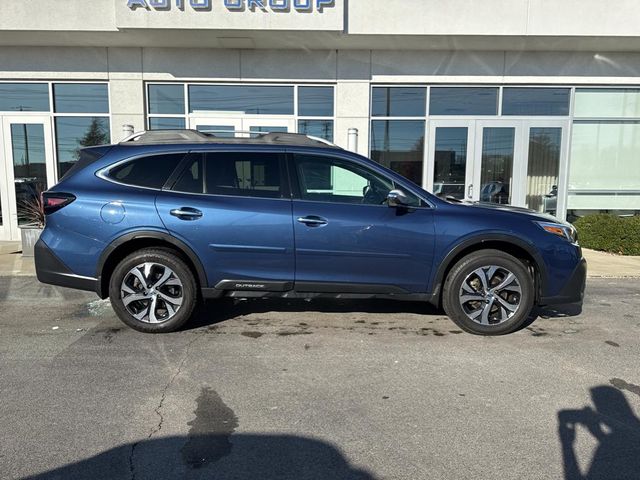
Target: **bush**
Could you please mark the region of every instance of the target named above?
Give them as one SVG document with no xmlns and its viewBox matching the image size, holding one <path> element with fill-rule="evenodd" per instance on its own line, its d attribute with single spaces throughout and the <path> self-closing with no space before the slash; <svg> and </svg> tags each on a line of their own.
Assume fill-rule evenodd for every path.
<svg viewBox="0 0 640 480">
<path fill-rule="evenodd" d="M 626 217 L 622 217 L 606 214 L 595 214 L 582 217 L 575 221 L 574 225 L 578 231 L 579 242 L 582 247 L 597 250 L 624 255 L 640 255 L 640 216 Z"/>
</svg>

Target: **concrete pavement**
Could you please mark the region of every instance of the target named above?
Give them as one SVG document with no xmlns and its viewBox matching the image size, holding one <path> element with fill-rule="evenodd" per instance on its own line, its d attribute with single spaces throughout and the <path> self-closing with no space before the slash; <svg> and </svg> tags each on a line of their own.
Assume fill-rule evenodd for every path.
<svg viewBox="0 0 640 480">
<path fill-rule="evenodd" d="M 516 334 L 493 339 L 465 335 L 440 312 L 421 304 L 388 302 L 302 302 L 263 300 L 206 304 L 188 330 L 168 335 L 143 335 L 121 325 L 108 304 L 90 294 L 40 285 L 31 277 L 0 277 L 0 426 L 0 478 L 77 479 L 370 479 L 560 479 L 577 467 L 590 478 L 637 479 L 640 468 L 640 369 L 640 280 L 589 279 L 583 313 L 545 309 L 534 323 Z"/>
</svg>

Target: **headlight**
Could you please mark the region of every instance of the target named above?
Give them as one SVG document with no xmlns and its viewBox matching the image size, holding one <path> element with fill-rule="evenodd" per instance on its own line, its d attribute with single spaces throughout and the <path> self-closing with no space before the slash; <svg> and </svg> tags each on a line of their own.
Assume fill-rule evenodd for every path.
<svg viewBox="0 0 640 480">
<path fill-rule="evenodd" d="M 573 243 L 577 243 L 577 231 L 573 226 L 564 224 L 544 222 L 534 222 L 538 225 L 544 230 L 550 233 L 561 237 Z"/>
</svg>

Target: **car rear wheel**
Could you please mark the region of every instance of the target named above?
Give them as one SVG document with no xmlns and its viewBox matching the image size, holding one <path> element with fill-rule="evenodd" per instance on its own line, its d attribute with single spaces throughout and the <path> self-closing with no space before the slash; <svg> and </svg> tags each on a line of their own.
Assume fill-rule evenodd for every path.
<svg viewBox="0 0 640 480">
<path fill-rule="evenodd" d="M 163 333 L 177 330 L 189 319 L 197 303 L 197 289 L 194 275 L 182 259 L 170 250 L 153 248 L 140 250 L 126 257 L 117 265 L 110 279 L 109 290 L 110 299 L 115 312 L 122 321 L 133 329 L 148 333 Z"/>
<path fill-rule="evenodd" d="M 443 291 L 443 305 L 447 314 L 459 327 L 468 332 L 480 335 L 499 335 L 511 333 L 521 328 L 528 319 L 534 302 L 535 292 L 533 279 L 526 265 L 515 257 L 498 250 L 487 249 L 471 253 L 460 260 L 452 269 L 446 279 Z"/>
</svg>

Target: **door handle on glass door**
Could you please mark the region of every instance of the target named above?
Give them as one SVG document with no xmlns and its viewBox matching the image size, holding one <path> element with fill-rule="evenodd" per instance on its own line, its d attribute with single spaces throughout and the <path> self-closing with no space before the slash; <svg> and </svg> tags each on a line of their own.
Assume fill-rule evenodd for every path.
<svg viewBox="0 0 640 480">
<path fill-rule="evenodd" d="M 473 184 L 470 184 L 468 187 L 468 199 L 472 199 L 473 197 Z"/>
</svg>

